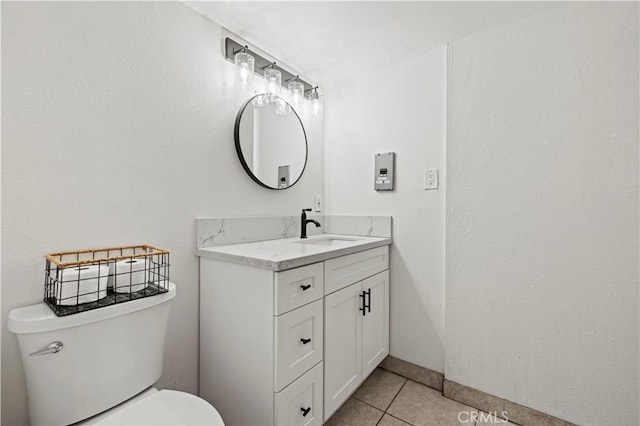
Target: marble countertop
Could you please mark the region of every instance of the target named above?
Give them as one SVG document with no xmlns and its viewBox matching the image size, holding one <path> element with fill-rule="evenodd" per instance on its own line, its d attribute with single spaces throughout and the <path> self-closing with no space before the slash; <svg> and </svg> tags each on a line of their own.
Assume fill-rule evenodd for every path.
<svg viewBox="0 0 640 426">
<path fill-rule="evenodd" d="M 299 238 L 288 238 L 202 248 L 196 250 L 197 256 L 241 264 L 248 266 L 279 271 L 302 266 L 353 253 L 373 248 L 391 244 L 392 238 L 328 234 L 311 235 L 306 241 Z M 327 239 L 336 239 L 329 243 Z"/>
</svg>

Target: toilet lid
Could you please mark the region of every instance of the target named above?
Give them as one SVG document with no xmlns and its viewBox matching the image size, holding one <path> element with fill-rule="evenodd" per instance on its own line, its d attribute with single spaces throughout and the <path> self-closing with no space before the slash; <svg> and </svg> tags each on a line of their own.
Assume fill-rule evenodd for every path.
<svg viewBox="0 0 640 426">
<path fill-rule="evenodd" d="M 222 418 L 214 407 L 204 400 L 194 395 L 183 392 L 170 390 L 161 390 L 128 406 L 101 420 L 97 425 L 213 425 L 220 426 L 224 425 Z"/>
</svg>

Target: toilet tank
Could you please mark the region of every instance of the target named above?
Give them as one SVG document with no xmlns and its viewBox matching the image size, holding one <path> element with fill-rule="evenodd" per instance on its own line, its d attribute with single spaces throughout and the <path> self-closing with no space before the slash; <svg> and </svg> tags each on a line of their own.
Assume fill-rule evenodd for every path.
<svg viewBox="0 0 640 426">
<path fill-rule="evenodd" d="M 85 419 L 108 409 L 126 400 L 147 388 L 160 378 L 162 371 L 166 331 L 171 300 L 176 296 L 175 284 L 170 283 L 169 292 L 58 318 L 45 303 L 12 310 L 9 315 L 8 327 L 18 338 L 27 385 L 30 420 L 32 425 L 66 425 Z M 59 352 L 42 355 L 30 355 L 47 347 L 54 342 L 60 342 L 63 346 Z"/>
</svg>

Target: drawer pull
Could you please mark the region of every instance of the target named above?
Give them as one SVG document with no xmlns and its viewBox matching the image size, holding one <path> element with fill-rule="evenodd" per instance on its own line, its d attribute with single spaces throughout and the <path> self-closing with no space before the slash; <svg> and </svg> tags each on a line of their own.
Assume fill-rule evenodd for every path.
<svg viewBox="0 0 640 426">
<path fill-rule="evenodd" d="M 300 286 L 303 291 L 309 290 L 308 289 L 312 286 L 309 284 L 307 285 L 302 285 Z"/>
<path fill-rule="evenodd" d="M 303 412 L 303 417 L 306 417 L 309 413 L 311 411 L 311 407 L 306 408 L 306 409 L 301 407 L 301 411 Z"/>
<path fill-rule="evenodd" d="M 304 344 L 308 344 L 310 341 L 311 343 L 311 341 L 310 337 L 309 339 L 301 338 L 300 341 Z"/>
</svg>

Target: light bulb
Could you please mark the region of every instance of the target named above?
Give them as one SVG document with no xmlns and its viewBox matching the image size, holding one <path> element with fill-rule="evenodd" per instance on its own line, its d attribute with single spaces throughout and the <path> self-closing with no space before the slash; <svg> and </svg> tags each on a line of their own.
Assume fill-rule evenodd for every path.
<svg viewBox="0 0 640 426">
<path fill-rule="evenodd" d="M 273 67 L 265 69 L 264 74 L 265 79 L 267 83 L 267 92 L 270 96 L 270 100 L 271 102 L 275 101 L 277 96 L 279 95 L 281 83 L 281 72 Z"/>
<path fill-rule="evenodd" d="M 311 92 L 309 98 L 311 102 L 312 110 L 313 115 L 318 116 L 320 112 L 321 108 L 321 104 L 319 100 L 319 94 L 316 86 Z"/>
<path fill-rule="evenodd" d="M 293 106 L 298 107 L 304 95 L 304 84 L 297 80 L 297 76 L 296 79 L 288 83 L 288 88 L 291 92 L 291 97 Z"/>
<path fill-rule="evenodd" d="M 247 53 L 246 53 L 246 48 L 241 51 L 235 54 L 234 58 L 234 62 L 238 68 L 238 72 L 241 86 L 244 87 L 249 87 L 253 85 L 254 65 L 255 62 L 253 56 Z"/>
<path fill-rule="evenodd" d="M 260 94 L 261 95 L 256 95 L 252 100 L 252 104 L 257 107 L 260 107 L 265 106 L 268 102 L 267 96 Z"/>
<path fill-rule="evenodd" d="M 242 85 L 245 86 L 247 85 L 249 76 L 248 65 L 249 64 L 243 63 L 240 66 L 239 74 Z"/>
<path fill-rule="evenodd" d="M 291 107 L 285 100 L 281 98 L 277 98 L 276 103 L 276 111 L 275 111 L 277 115 L 287 115 L 291 113 Z"/>
</svg>

